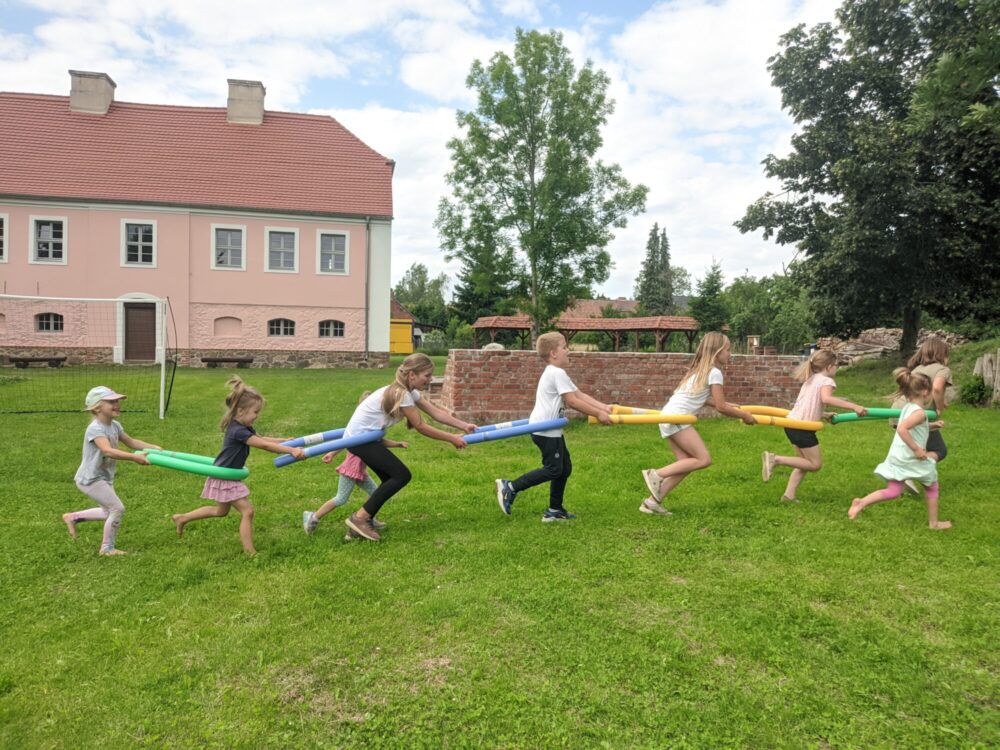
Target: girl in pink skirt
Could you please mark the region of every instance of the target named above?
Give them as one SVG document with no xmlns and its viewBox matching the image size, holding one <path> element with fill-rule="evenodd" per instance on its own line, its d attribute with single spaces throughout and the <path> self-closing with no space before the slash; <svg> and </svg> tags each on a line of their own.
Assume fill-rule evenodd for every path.
<svg viewBox="0 0 1000 750">
<path fill-rule="evenodd" d="M 275 453 L 288 453 L 299 459 L 306 458 L 302 448 L 291 448 L 280 444 L 289 438 L 263 437 L 257 435 L 253 426 L 265 402 L 258 390 L 247 385 L 236 375 L 227 382 L 230 392 L 225 401 L 227 409 L 220 426 L 225 433 L 221 450 L 214 462 L 216 466 L 231 468 L 243 468 L 251 447 L 259 448 Z M 233 505 L 241 515 L 239 533 L 245 552 L 251 555 L 257 554 L 252 537 L 253 508 L 248 499 L 250 490 L 242 481 L 207 477 L 201 497 L 215 502 L 214 506 L 204 506 L 185 514 L 176 514 L 172 516 L 178 536 L 182 536 L 185 525 L 191 521 L 205 518 L 226 516 Z"/>
<path fill-rule="evenodd" d="M 321 518 L 334 509 L 346 504 L 355 488 L 359 487 L 369 496 L 374 492 L 377 486 L 368 473 L 366 464 L 355 454 L 348 452 L 346 457 L 337 470 L 340 475 L 337 494 L 325 503 L 315 512 L 303 511 L 303 529 L 308 534 L 313 534 Z M 407 448 L 409 443 L 384 439 L 381 444 L 390 448 Z M 325 453 L 322 458 L 323 462 L 329 464 L 341 450 Z M 376 529 L 385 529 L 385 523 L 372 519 Z M 359 537 L 349 530 L 344 540 L 350 540 Z M 363 398 L 370 394 L 366 393 Z"/>
</svg>

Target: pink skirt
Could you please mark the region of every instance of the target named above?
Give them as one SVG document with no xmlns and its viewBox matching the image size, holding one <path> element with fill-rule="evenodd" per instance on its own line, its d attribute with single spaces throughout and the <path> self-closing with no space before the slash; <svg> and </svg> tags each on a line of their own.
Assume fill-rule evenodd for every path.
<svg viewBox="0 0 1000 750">
<path fill-rule="evenodd" d="M 355 454 L 348 452 L 347 456 L 337 470 L 342 475 L 359 482 L 364 482 L 368 477 L 366 464 Z"/>
<path fill-rule="evenodd" d="M 222 503 L 227 503 L 248 497 L 250 494 L 250 490 L 242 481 L 234 480 L 225 480 L 212 477 L 208 477 L 205 482 L 201 496 L 203 499 L 207 499 Z"/>
</svg>

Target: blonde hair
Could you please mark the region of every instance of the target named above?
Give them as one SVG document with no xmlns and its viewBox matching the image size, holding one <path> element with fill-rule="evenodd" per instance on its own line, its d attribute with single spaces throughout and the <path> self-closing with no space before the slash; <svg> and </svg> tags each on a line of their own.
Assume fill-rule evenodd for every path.
<svg viewBox="0 0 1000 750">
<path fill-rule="evenodd" d="M 911 357 L 907 364 L 908 368 L 912 369 L 919 366 L 938 363 L 943 365 L 947 364 L 949 355 L 950 347 L 946 341 L 935 335 L 928 336 L 918 349 Z"/>
<path fill-rule="evenodd" d="M 384 413 L 397 420 L 402 418 L 401 404 L 405 395 L 409 392 L 408 377 L 411 372 L 418 373 L 429 371 L 433 371 L 434 365 L 432 361 L 425 353 L 414 353 L 405 358 L 402 364 L 397 368 L 394 382 L 387 387 L 383 395 L 381 407 Z"/>
<path fill-rule="evenodd" d="M 682 377 L 680 382 L 682 387 L 692 378 L 694 379 L 685 390 L 695 392 L 704 388 L 708 381 L 711 370 L 715 365 L 716 356 L 730 344 L 728 337 L 721 333 L 713 331 L 705 334 L 698 346 L 692 364 Z"/>
<path fill-rule="evenodd" d="M 562 333 L 555 331 L 542 334 L 536 339 L 536 350 L 540 358 L 547 362 L 550 354 L 562 345 L 566 344 L 566 340 Z"/>
<path fill-rule="evenodd" d="M 227 409 L 220 423 L 221 430 L 226 431 L 233 420 L 240 411 L 258 403 L 263 406 L 265 399 L 255 388 L 244 383 L 240 377 L 232 376 L 225 385 L 230 388 L 230 392 L 225 401 Z"/>
<path fill-rule="evenodd" d="M 893 376 L 898 386 L 898 390 L 893 396 L 893 398 L 904 397 L 909 400 L 922 393 L 927 393 L 931 391 L 932 385 L 930 380 L 925 374 L 914 372 L 908 367 L 898 367 L 893 372 Z"/>
<path fill-rule="evenodd" d="M 797 367 L 793 373 L 793 377 L 801 382 L 808 380 L 814 374 L 820 372 L 835 364 L 837 360 L 836 355 L 832 350 L 814 350 L 810 356 Z"/>
<path fill-rule="evenodd" d="M 372 392 L 367 390 L 363 391 L 358 400 L 358 404 L 360 404 L 372 394 Z"/>
</svg>

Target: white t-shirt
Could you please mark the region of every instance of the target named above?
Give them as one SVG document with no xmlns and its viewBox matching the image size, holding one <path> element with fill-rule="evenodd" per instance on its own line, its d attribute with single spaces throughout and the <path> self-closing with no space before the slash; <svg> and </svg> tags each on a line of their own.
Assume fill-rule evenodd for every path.
<svg viewBox="0 0 1000 750">
<path fill-rule="evenodd" d="M 366 432 L 387 429 L 402 420 L 392 418 L 382 410 L 382 399 L 388 385 L 375 391 L 362 401 L 355 410 L 345 429 L 343 437 L 351 437 Z M 402 407 L 414 406 L 421 397 L 420 392 L 415 389 L 404 394 L 401 404 Z"/>
<path fill-rule="evenodd" d="M 695 375 L 693 375 L 678 387 L 661 410 L 662 414 L 687 414 L 694 415 L 703 407 L 711 394 L 711 386 L 716 384 L 723 385 L 723 374 L 721 370 L 713 367 L 710 371 L 706 386 L 700 390 L 696 391 L 690 390 L 694 384 Z M 662 437 L 667 437 L 678 431 L 676 425 L 666 424 L 659 425 Z"/>
<path fill-rule="evenodd" d="M 564 416 L 565 406 L 562 395 L 574 392 L 578 389 L 563 369 L 550 364 L 546 366 L 539 380 L 536 392 L 536 399 L 534 408 L 529 417 L 530 422 L 546 421 L 559 418 Z M 532 433 L 544 437 L 559 437 L 563 435 L 563 430 L 558 428 Z"/>
<path fill-rule="evenodd" d="M 836 382 L 822 371 L 811 375 L 803 384 L 792 410 L 788 413 L 788 418 L 809 421 L 819 421 L 823 415 L 822 388 L 826 386 L 836 389 Z"/>
<path fill-rule="evenodd" d="M 122 425 L 117 420 L 112 420 L 110 424 L 105 425 L 95 418 L 88 426 L 85 432 L 82 450 L 82 460 L 75 476 L 75 481 L 79 484 L 87 486 L 101 480 L 113 483 L 116 470 L 116 459 L 105 457 L 94 441 L 99 437 L 105 437 L 112 448 L 118 448 L 120 435 L 124 432 Z"/>
</svg>

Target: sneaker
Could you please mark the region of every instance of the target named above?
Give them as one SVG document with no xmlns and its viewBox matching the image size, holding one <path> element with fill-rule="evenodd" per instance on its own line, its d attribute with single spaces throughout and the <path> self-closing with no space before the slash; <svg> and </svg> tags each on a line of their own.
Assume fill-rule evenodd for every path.
<svg viewBox="0 0 1000 750">
<path fill-rule="evenodd" d="M 502 479 L 496 479 L 495 481 L 497 502 L 502 512 L 507 515 L 511 515 L 512 505 L 516 497 L 516 493 L 513 489 L 510 481 Z"/>
<path fill-rule="evenodd" d="M 639 511 L 645 513 L 655 515 L 669 516 L 673 514 L 653 497 L 648 497 L 639 505 Z"/>
<path fill-rule="evenodd" d="M 309 511 L 304 511 L 302 517 L 302 524 L 304 532 L 308 535 L 313 534 L 319 522 L 315 520 L 314 513 Z"/>
<path fill-rule="evenodd" d="M 378 519 L 373 517 L 370 521 L 371 525 L 378 531 L 383 531 L 387 526 L 387 524 Z"/>
<path fill-rule="evenodd" d="M 371 541 L 380 541 L 381 537 L 373 525 L 370 519 L 362 519 L 356 512 L 346 519 L 345 523 L 348 528 L 356 533 L 360 536 Z"/>
<path fill-rule="evenodd" d="M 545 523 L 556 521 L 574 520 L 577 517 L 573 514 L 569 513 L 564 509 L 555 509 L 549 508 L 544 511 L 541 521 Z"/>
<path fill-rule="evenodd" d="M 766 451 L 762 453 L 762 478 L 764 483 L 768 482 L 771 478 L 775 464 L 775 454 Z"/>
<path fill-rule="evenodd" d="M 352 529 L 348 528 L 342 540 L 346 542 L 359 540 L 364 539 L 360 535 L 353 531 Z"/>
<path fill-rule="evenodd" d="M 661 497 L 661 489 L 662 479 L 655 469 L 646 469 L 641 472 L 644 480 L 654 500 L 660 501 Z"/>
<path fill-rule="evenodd" d="M 909 492 L 914 495 L 918 495 L 921 494 L 915 481 L 908 479 L 909 480 L 904 480 L 904 484 Z"/>
</svg>

